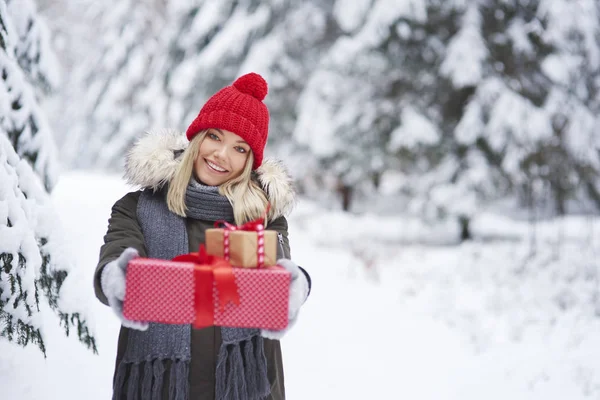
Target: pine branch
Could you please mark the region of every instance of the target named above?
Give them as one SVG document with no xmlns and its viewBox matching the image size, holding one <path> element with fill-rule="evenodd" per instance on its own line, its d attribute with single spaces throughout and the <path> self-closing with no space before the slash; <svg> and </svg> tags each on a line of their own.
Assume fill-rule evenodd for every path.
<svg viewBox="0 0 600 400">
<path fill-rule="evenodd" d="M 6 41 L 5 39 L 7 30 L 6 29 L 4 22 L 2 18 L 2 14 L 0 12 L 0 49 L 6 50 Z"/>
<path fill-rule="evenodd" d="M 61 287 L 68 274 L 65 270 L 53 270 L 49 273 L 48 268 L 50 264 L 50 256 L 42 251 L 42 265 L 40 269 L 41 275 L 35 284 L 39 283 L 51 309 L 57 313 L 60 319 L 60 324 L 64 327 L 66 336 L 70 336 L 70 326 L 77 326 L 77 333 L 79 340 L 83 343 L 97 355 L 97 349 L 95 339 L 91 334 L 87 326 L 86 321 L 82 320 L 79 313 L 68 314 L 63 312 L 59 309 L 58 303 Z M 41 249 L 47 242 L 47 238 L 41 238 L 39 243 Z"/>
<path fill-rule="evenodd" d="M 79 313 L 70 314 L 59 312 L 60 322 L 64 328 L 67 336 L 71 335 L 70 334 L 70 326 L 75 326 L 77 329 L 77 333 L 79 340 L 87 346 L 87 348 L 92 350 L 94 354 L 98 354 L 95 338 L 91 334 L 85 320 L 82 320 Z"/>
<path fill-rule="evenodd" d="M 22 277 L 15 271 L 13 263 L 14 259 L 13 254 L 3 253 L 0 256 L 0 271 L 6 274 L 10 283 L 10 297 L 15 299 L 10 303 L 0 300 L 0 337 L 4 337 L 24 347 L 31 343 L 36 344 L 46 358 L 46 347 L 40 330 L 16 317 L 7 311 L 7 307 L 14 309 L 20 306 L 24 307 L 28 316 L 32 316 L 34 311 L 27 301 L 29 294 L 28 290 L 23 290 Z M 65 330 L 66 336 L 70 335 L 70 327 L 76 327 L 78 339 L 96 354 L 98 354 L 96 342 L 90 331 L 86 321 L 82 319 L 79 313 L 68 314 L 60 311 L 58 303 L 61 287 L 68 274 L 65 270 L 47 271 L 50 264 L 50 256 L 45 252 L 42 257 L 42 262 L 40 278 L 34 282 L 35 291 L 34 295 L 36 308 L 35 312 L 39 312 L 39 290 L 41 289 L 51 309 L 56 312 L 60 320 L 60 324 Z M 19 253 L 18 269 L 25 269 L 27 265 L 24 257 Z M 0 285 L 0 299 L 4 298 L 3 293 L 4 286 Z M 40 239 L 40 248 L 47 243 L 47 239 Z M 2 275 L 0 275 L 0 283 L 2 280 Z"/>
<path fill-rule="evenodd" d="M 19 293 L 12 305 L 1 299 L 5 297 L 3 288 L 0 284 L 0 328 L 0 337 L 5 337 L 10 341 L 14 341 L 21 346 L 25 346 L 31 343 L 35 343 L 46 357 L 46 348 L 40 330 L 35 328 L 31 325 L 15 317 L 6 310 L 7 306 L 16 309 L 23 300 L 28 316 L 32 316 L 32 311 L 27 301 L 27 291 L 23 291 L 21 278 L 18 274 L 12 273 L 14 256 L 8 253 L 2 253 L 0 256 L 0 269 L 7 275 L 10 282 L 10 296 L 13 297 L 18 290 Z M 24 269 L 25 263 L 25 258 L 19 253 L 19 267 Z M 0 283 L 2 280 L 2 274 L 0 274 Z"/>
</svg>

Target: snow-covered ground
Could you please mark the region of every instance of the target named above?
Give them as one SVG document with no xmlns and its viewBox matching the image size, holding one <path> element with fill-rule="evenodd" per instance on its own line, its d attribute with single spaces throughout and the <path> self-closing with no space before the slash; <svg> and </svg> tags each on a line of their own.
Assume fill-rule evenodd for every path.
<svg viewBox="0 0 600 400">
<path fill-rule="evenodd" d="M 313 293 L 301 312 L 298 323 L 283 341 L 287 394 L 289 399 L 461 399 L 512 399 L 569 400 L 600 399 L 600 221 L 588 218 L 571 218 L 532 226 L 491 215 L 483 216 L 472 224 L 478 241 L 450 246 L 457 230 L 449 225 L 430 227 L 400 218 L 355 217 L 325 210 L 302 200 L 289 221 L 293 258 L 309 270 L 313 278 Z M 110 398 L 114 356 L 119 325 L 116 317 L 93 297 L 92 276 L 112 203 L 129 190 L 118 177 L 75 172 L 63 176 L 52 196 L 64 225 L 67 246 L 78 268 L 72 273 L 69 290 L 74 290 L 89 307 L 90 323 L 95 327 L 99 355 L 94 355 L 72 338 L 66 338 L 50 312 L 46 317 L 47 359 L 33 345 L 23 349 L 0 339 L 0 384 L 2 400 L 74 399 L 105 400 Z"/>
</svg>

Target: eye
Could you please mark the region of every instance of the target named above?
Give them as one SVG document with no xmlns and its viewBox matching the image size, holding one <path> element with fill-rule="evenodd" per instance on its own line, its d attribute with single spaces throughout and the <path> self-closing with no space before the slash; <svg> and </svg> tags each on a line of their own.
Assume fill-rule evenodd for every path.
<svg viewBox="0 0 600 400">
<path fill-rule="evenodd" d="M 213 140 L 220 140 L 220 138 L 215 134 L 211 132 L 209 132 L 208 135 L 209 138 Z"/>
<path fill-rule="evenodd" d="M 238 152 L 243 154 L 247 152 L 247 149 L 243 147 L 239 146 L 238 146 L 235 148 Z"/>
</svg>

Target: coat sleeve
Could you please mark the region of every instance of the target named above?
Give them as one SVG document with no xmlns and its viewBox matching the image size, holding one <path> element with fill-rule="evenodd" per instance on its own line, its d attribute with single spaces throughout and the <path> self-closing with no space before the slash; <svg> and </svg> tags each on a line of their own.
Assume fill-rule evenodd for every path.
<svg viewBox="0 0 600 400">
<path fill-rule="evenodd" d="M 276 231 L 278 235 L 277 258 L 282 258 L 291 259 L 291 252 L 288 237 L 288 225 L 287 221 L 285 217 L 282 216 L 275 219 L 270 223 L 268 224 L 266 229 Z"/>
<path fill-rule="evenodd" d="M 273 230 L 277 231 L 278 235 L 278 245 L 277 258 L 284 258 L 291 259 L 291 252 L 289 244 L 288 235 L 288 224 L 286 218 L 282 216 L 274 220 L 267 226 L 267 230 Z M 311 289 L 312 285 L 312 281 L 309 274 L 303 267 L 299 266 L 301 272 L 305 275 L 308 282 L 309 290 L 308 294 L 310 294 Z"/>
<path fill-rule="evenodd" d="M 126 248 L 132 247 L 138 250 L 140 256 L 145 257 L 146 253 L 145 243 L 141 228 L 137 219 L 137 204 L 141 191 L 128 193 L 114 204 L 108 223 L 108 229 L 104 239 L 104 243 L 100 250 L 99 261 L 94 276 L 94 286 L 96 297 L 103 303 L 108 305 L 107 299 L 101 288 L 100 282 L 100 278 L 102 270 L 106 264 L 118 258 Z"/>
</svg>

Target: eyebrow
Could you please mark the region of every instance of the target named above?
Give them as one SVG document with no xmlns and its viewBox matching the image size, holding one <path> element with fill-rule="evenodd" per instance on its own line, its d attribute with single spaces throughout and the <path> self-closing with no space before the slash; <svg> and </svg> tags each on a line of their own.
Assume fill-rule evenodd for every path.
<svg viewBox="0 0 600 400">
<path fill-rule="evenodd" d="M 247 142 L 243 140 L 239 140 L 235 143 L 247 144 Z"/>
</svg>

